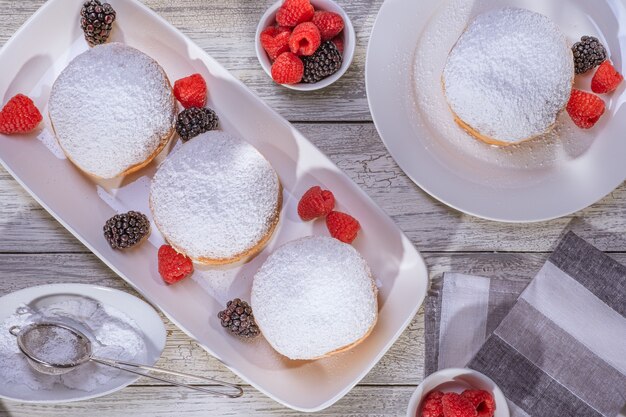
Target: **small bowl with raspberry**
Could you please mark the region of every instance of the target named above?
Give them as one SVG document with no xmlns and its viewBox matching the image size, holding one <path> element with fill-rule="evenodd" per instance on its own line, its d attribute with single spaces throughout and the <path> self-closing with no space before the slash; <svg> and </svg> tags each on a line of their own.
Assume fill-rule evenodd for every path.
<svg viewBox="0 0 626 417">
<path fill-rule="evenodd" d="M 263 69 L 275 82 L 293 90 L 310 91 L 321 89 L 333 83 L 343 75 L 351 64 L 354 54 L 356 38 L 353 26 L 347 14 L 337 3 L 331 0 L 280 0 L 269 8 L 260 19 L 256 34 L 256 53 Z"/>
<path fill-rule="evenodd" d="M 427 377 L 423 381 L 417 388 L 410 400 L 406 417 L 511 417 L 504 395 L 500 389 L 491 379 L 477 371 L 466 368 L 449 368 L 435 372 Z"/>
</svg>

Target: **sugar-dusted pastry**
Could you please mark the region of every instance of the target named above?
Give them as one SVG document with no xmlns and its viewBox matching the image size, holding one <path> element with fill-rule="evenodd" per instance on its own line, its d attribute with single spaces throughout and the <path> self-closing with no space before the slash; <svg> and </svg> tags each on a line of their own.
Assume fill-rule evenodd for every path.
<svg viewBox="0 0 626 417">
<path fill-rule="evenodd" d="M 177 108 L 171 85 L 164 71 L 156 61 L 139 50 L 117 43 L 110 43 L 96 46 L 74 58 L 61 73 L 53 85 L 49 100 L 49 114 L 58 142 L 68 158 L 81 170 L 96 177 L 107 179 L 131 173 L 148 164 L 163 148 L 173 134 Z"/>
</svg>

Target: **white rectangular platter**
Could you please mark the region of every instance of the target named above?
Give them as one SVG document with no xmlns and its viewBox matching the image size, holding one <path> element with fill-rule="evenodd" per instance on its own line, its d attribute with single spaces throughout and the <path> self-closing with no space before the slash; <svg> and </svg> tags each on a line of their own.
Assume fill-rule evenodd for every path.
<svg viewBox="0 0 626 417">
<path fill-rule="evenodd" d="M 302 135 L 194 43 L 147 7 L 134 0 L 111 0 L 117 19 L 111 40 L 125 43 L 148 54 L 160 63 L 172 81 L 198 71 L 206 79 L 209 90 L 209 106 L 218 112 L 222 129 L 241 136 L 257 148 L 274 166 L 284 187 L 284 200 L 280 224 L 273 238 L 261 254 L 246 264 L 228 268 L 214 269 L 198 266 L 191 278 L 172 286 L 165 285 L 157 270 L 157 249 L 164 241 L 154 226 L 148 242 L 128 252 L 113 251 L 102 236 L 102 224 L 118 211 L 138 210 L 149 215 L 148 194 L 150 180 L 157 166 L 178 143 L 174 142 L 150 165 L 137 173 L 118 180 L 97 182 L 83 174 L 64 157 L 52 135 L 47 113 L 48 94 L 55 79 L 72 58 L 88 49 L 77 19 L 82 0 L 50 0 L 10 39 L 0 52 L 0 96 L 4 102 L 17 93 L 29 94 L 44 115 L 44 124 L 32 134 L 19 136 L 0 136 L 0 159 L 3 165 L 37 201 L 105 263 L 163 312 L 186 333 L 248 383 L 280 403 L 297 410 L 316 411 L 328 407 L 343 396 L 371 370 L 411 321 L 425 297 L 428 281 L 427 271 L 422 258 L 407 238 L 368 196 Z M 237 297 L 249 299 L 252 276 L 271 251 L 286 242 L 302 236 L 328 233 L 323 221 L 303 223 L 296 214 L 298 197 L 313 184 L 332 189 L 338 201 L 338 209 L 353 214 L 360 222 L 363 230 L 353 244 L 369 263 L 379 288 L 379 320 L 372 334 L 351 351 L 318 361 L 290 361 L 274 352 L 262 337 L 252 342 L 242 341 L 224 332 L 216 316 L 227 300 Z"/>
</svg>

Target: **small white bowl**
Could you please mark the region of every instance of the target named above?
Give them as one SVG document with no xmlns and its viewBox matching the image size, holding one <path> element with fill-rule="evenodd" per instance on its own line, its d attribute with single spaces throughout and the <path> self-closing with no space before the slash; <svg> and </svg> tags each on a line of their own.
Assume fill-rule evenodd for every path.
<svg viewBox="0 0 626 417">
<path fill-rule="evenodd" d="M 455 392 L 460 393 L 466 389 L 478 389 L 490 392 L 494 397 L 496 408 L 494 417 L 510 417 L 510 414 L 505 396 L 497 385 L 488 377 L 476 371 L 465 368 L 450 368 L 438 371 L 430 375 L 419 385 L 410 399 L 407 411 L 407 417 L 416 417 L 417 411 L 421 409 L 422 399 L 429 393 L 434 390 L 440 390 L 444 392 Z"/>
<path fill-rule="evenodd" d="M 343 60 L 341 68 L 334 74 L 316 83 L 281 84 L 290 89 L 301 91 L 309 91 L 318 90 L 330 85 L 339 79 L 347 70 L 353 60 L 356 42 L 356 36 L 353 26 L 349 17 L 343 9 L 337 3 L 332 0 L 310 0 L 316 10 L 330 11 L 340 14 L 344 22 L 344 28 L 342 32 L 344 43 L 344 50 L 342 56 Z M 271 79 L 271 61 L 261 44 L 260 39 L 260 35 L 263 30 L 269 26 L 275 24 L 275 16 L 277 11 L 283 3 L 283 0 L 279 0 L 267 9 L 267 10 L 261 18 L 258 25 L 255 37 L 256 53 L 258 60 L 265 71 Z"/>
</svg>

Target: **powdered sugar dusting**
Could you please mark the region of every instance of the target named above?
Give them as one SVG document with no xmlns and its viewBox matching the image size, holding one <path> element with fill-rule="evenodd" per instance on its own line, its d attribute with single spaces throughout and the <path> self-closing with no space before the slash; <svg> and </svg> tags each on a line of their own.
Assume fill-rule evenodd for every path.
<svg viewBox="0 0 626 417">
<path fill-rule="evenodd" d="M 41 141 L 48 149 L 53 155 L 59 159 L 67 159 L 62 149 L 59 145 L 54 135 L 48 128 L 43 128 L 41 133 L 37 135 L 37 139 Z"/>
<path fill-rule="evenodd" d="M 377 295 L 368 265 L 353 247 L 330 237 L 317 236 L 303 238 L 287 243 L 275 251 L 264 263 L 255 276 L 252 288 L 251 303 L 257 321 L 266 339 L 280 353 L 292 359 L 311 359 L 319 357 L 354 343 L 366 335 L 377 319 Z"/>
<path fill-rule="evenodd" d="M 0 379 L 3 383 L 20 384 L 32 390 L 51 390 L 56 383 L 69 388 L 90 392 L 121 374 L 119 370 L 90 362 L 78 366 L 68 373 L 61 375 L 49 375 L 40 373 L 31 368 L 24 355 L 20 352 L 15 337 L 9 333 L 9 328 L 13 326 L 23 327 L 34 322 L 51 321 L 64 323 L 84 333 L 91 341 L 94 356 L 127 361 L 141 362 L 145 360 L 146 348 L 142 332 L 133 320 L 117 309 L 102 304 L 92 299 L 69 295 L 66 299 L 47 305 L 36 311 L 24 306 L 0 323 Z M 83 354 L 79 347 L 71 343 L 72 337 L 67 331 L 57 328 L 46 342 L 40 346 L 33 346 L 38 357 L 58 363 L 69 363 Z"/>
<path fill-rule="evenodd" d="M 278 176 L 268 161 L 249 143 L 223 132 L 213 131 L 199 136 L 182 145 L 180 149 L 168 157 L 159 168 L 153 179 L 150 196 L 150 203 L 155 221 L 159 229 L 171 244 L 192 258 L 227 259 L 235 257 L 256 246 L 269 231 L 279 211 L 278 202 L 280 187 Z"/>
<path fill-rule="evenodd" d="M 176 105 L 167 76 L 155 60 L 135 49 L 116 42 L 97 46 L 78 56 L 63 70 L 53 85 L 49 102 L 49 113 L 59 142 L 72 161 L 85 171 L 102 178 L 113 178 L 133 166 L 144 162 L 155 152 L 173 129 L 176 113 Z"/>
<path fill-rule="evenodd" d="M 514 143 L 545 133 L 554 124 L 559 113 L 566 105 L 571 91 L 574 74 L 573 59 L 565 37 L 555 23 L 545 16 L 528 10 L 516 8 L 507 8 L 490 11 L 477 16 L 470 24 L 450 53 L 443 74 L 446 97 L 451 108 L 460 118 L 482 134 L 500 141 Z"/>
</svg>

